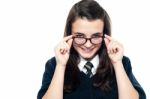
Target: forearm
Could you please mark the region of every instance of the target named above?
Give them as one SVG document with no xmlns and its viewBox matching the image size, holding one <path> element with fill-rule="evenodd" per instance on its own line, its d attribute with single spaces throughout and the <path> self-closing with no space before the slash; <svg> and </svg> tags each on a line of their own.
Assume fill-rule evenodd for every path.
<svg viewBox="0 0 150 99">
<path fill-rule="evenodd" d="M 116 77 L 118 87 L 119 99 L 139 99 L 139 97 L 138 93 L 133 86 L 128 77 L 124 69 L 122 62 L 117 62 L 119 63 L 114 64 Z"/>
<path fill-rule="evenodd" d="M 51 84 L 50 84 L 48 89 L 46 93 L 45 94 L 42 99 L 63 99 L 63 92 L 64 78 L 65 68 L 62 66 L 56 66 L 56 67 L 53 78 L 52 79 Z"/>
</svg>

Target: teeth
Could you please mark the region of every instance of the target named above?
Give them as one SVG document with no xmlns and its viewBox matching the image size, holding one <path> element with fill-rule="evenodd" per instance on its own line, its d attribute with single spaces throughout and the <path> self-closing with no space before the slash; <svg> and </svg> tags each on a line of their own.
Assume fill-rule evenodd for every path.
<svg viewBox="0 0 150 99">
<path fill-rule="evenodd" d="M 91 49 L 83 49 L 84 52 L 91 52 L 93 50 Z"/>
</svg>

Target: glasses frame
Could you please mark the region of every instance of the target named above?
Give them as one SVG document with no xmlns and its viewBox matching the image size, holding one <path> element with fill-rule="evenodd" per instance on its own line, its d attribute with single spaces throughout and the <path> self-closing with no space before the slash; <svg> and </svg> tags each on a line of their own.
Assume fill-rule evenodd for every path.
<svg viewBox="0 0 150 99">
<path fill-rule="evenodd" d="M 74 41 L 75 44 L 80 45 L 84 45 L 89 39 L 90 41 L 90 43 L 94 45 L 97 45 L 103 43 L 101 42 L 97 44 L 94 44 L 92 41 L 93 38 L 97 38 L 95 37 L 87 38 L 83 37 L 79 37 L 73 36 L 73 40 L 76 38 L 84 38 L 85 40 L 86 41 L 82 44 L 79 44 Z M 104 35 L 98 37 L 103 39 L 102 40 L 103 42 L 104 38 Z"/>
</svg>

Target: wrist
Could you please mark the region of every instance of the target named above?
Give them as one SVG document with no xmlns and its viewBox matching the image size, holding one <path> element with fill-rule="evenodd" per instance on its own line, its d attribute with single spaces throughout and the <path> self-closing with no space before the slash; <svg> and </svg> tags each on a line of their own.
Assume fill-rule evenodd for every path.
<svg viewBox="0 0 150 99">
<path fill-rule="evenodd" d="M 58 64 L 56 65 L 56 69 L 61 70 L 65 70 L 66 69 L 66 65 Z"/>
<path fill-rule="evenodd" d="M 113 61 L 112 63 L 113 65 L 117 65 L 122 64 L 122 61 L 120 60 L 118 61 Z"/>
<path fill-rule="evenodd" d="M 119 61 L 111 63 L 113 64 L 115 72 L 117 69 L 124 67 L 123 66 L 123 65 L 122 61 Z"/>
</svg>

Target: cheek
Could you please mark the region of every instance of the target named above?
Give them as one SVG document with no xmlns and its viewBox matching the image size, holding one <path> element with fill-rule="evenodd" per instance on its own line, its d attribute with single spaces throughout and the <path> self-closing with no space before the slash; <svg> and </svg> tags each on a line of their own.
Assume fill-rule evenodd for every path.
<svg viewBox="0 0 150 99">
<path fill-rule="evenodd" d="M 82 52 L 82 46 L 79 46 L 74 43 L 72 45 L 75 50 L 76 50 L 78 54 L 81 52 Z"/>
<path fill-rule="evenodd" d="M 99 52 L 99 50 L 101 47 L 101 45 L 98 45 L 94 47 L 94 51 L 92 52 L 96 53 L 98 50 Z"/>
<path fill-rule="evenodd" d="M 97 45 L 99 46 L 95 46 L 96 49 L 100 49 L 101 45 Z"/>
<path fill-rule="evenodd" d="M 77 46 L 73 41 L 72 46 L 75 48 L 77 48 Z"/>
<path fill-rule="evenodd" d="M 75 50 L 79 47 L 73 42 L 73 44 L 72 45 Z"/>
</svg>

